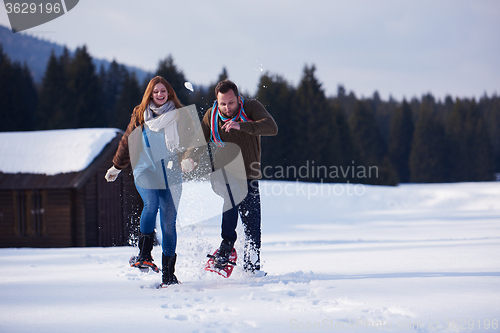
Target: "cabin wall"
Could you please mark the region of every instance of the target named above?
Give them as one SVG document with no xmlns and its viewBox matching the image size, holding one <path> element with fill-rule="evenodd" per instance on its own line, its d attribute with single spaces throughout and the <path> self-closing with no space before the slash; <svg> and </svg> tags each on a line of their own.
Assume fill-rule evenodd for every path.
<svg viewBox="0 0 500 333">
<path fill-rule="evenodd" d="M 136 245 L 140 231 L 140 217 L 143 207 L 143 202 L 135 186 L 134 179 L 132 174 L 132 170 L 130 167 L 122 171 L 123 175 L 123 191 L 122 200 L 123 208 L 122 212 L 126 230 L 125 232 L 126 238 L 127 245 Z"/>
<path fill-rule="evenodd" d="M 132 173 L 130 167 L 122 171 L 116 181 L 112 182 L 107 182 L 104 177 L 107 168 L 99 168 L 95 174 L 91 176 L 82 188 L 75 193 L 76 210 L 75 223 L 75 233 L 77 236 L 76 246 L 101 247 L 131 245 L 134 243 L 134 231 L 138 228 L 140 212 L 142 209 L 142 201 L 135 188 Z M 132 236 L 132 240 L 128 239 Z"/>
<path fill-rule="evenodd" d="M 97 231 L 96 236 L 98 246 L 111 246 L 130 245 L 130 240 L 131 230 L 135 230 L 137 223 L 138 215 L 137 210 L 143 208 L 136 203 L 141 200 L 135 188 L 130 166 L 122 171 L 116 181 L 112 182 L 107 182 L 104 177 L 107 169 L 100 169 L 96 174 L 94 178 L 87 186 L 86 192 L 89 197 L 95 195 L 95 206 L 85 211 L 89 212 L 95 209 L 96 215 L 96 223 L 95 227 Z M 92 224 L 88 220 L 87 225 Z"/>
<path fill-rule="evenodd" d="M 124 168 L 115 182 L 108 183 L 104 177 L 108 168 L 112 165 L 112 160 L 121 136 L 117 136 L 92 163 L 87 169 L 77 173 L 59 174 L 54 176 L 25 174 L 0 174 L 0 247 L 84 247 L 134 245 L 137 239 L 142 201 L 135 187 L 131 167 Z"/>
<path fill-rule="evenodd" d="M 72 208 L 70 190 L 12 190 L 10 191 L 0 191 L 0 247 L 67 247 L 72 246 Z"/>
<path fill-rule="evenodd" d="M 104 179 L 104 175 L 96 174 L 80 189 L 42 190 L 0 190 L 0 247 L 89 247 L 133 245 L 137 235 L 142 203 L 133 183 L 133 176 L 125 172 L 116 182 L 109 183 Z"/>
<path fill-rule="evenodd" d="M 9 247 L 14 246 L 10 244 L 15 244 L 15 238 L 14 212 L 13 208 L 14 204 L 14 199 L 11 191 L 0 191 L 0 247 Z"/>
</svg>

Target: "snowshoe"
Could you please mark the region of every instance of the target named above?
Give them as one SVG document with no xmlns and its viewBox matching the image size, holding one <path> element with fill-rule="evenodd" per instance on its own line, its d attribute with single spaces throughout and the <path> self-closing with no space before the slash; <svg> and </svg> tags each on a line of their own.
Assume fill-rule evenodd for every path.
<svg viewBox="0 0 500 333">
<path fill-rule="evenodd" d="M 229 278 L 231 275 L 237 260 L 237 254 L 236 249 L 232 248 L 229 256 L 227 256 L 223 253 L 222 257 L 219 253 L 220 248 L 216 250 L 212 255 L 208 254 L 207 257 L 209 258 L 206 264 L 204 270 L 214 272 L 225 278 Z"/>
<path fill-rule="evenodd" d="M 141 271 L 145 273 L 149 272 L 149 268 L 155 272 L 159 274 L 160 270 L 152 261 L 152 259 L 147 258 L 149 259 L 140 260 L 142 259 L 138 257 L 140 256 L 132 256 L 129 261 L 130 266 L 133 267 L 139 268 Z"/>
</svg>

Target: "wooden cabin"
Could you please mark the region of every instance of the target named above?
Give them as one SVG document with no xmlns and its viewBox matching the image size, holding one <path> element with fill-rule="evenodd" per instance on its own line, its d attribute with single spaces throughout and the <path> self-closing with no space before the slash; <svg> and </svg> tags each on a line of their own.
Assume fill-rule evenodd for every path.
<svg viewBox="0 0 500 333">
<path fill-rule="evenodd" d="M 134 186 L 132 172 L 130 167 L 122 171 L 115 182 L 109 183 L 103 178 L 111 163 L 123 133 L 119 130 L 115 130 L 115 136 L 103 144 L 89 165 L 81 170 L 52 174 L 34 173 L 30 171 L 5 172 L 0 161 L 0 247 L 57 247 L 110 246 L 129 245 L 137 229 L 142 202 Z M 11 133 L 0 133 L 0 158 L 10 159 L 13 152 L 5 153 L 6 146 L 12 149 Z M 23 162 L 23 152 L 19 152 L 13 159 L 20 158 Z M 64 166 L 64 153 L 57 162 Z M 35 151 L 36 147 L 30 147 L 25 154 Z M 37 145 L 36 139 L 31 139 L 30 144 Z M 81 147 L 82 155 L 86 155 L 85 147 Z M 23 132 L 34 135 L 41 132 Z M 45 158 L 56 158 L 51 155 Z"/>
</svg>

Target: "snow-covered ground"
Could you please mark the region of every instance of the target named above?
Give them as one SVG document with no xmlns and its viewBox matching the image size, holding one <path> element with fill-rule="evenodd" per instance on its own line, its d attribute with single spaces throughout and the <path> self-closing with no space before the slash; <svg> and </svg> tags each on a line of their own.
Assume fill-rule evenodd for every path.
<svg viewBox="0 0 500 333">
<path fill-rule="evenodd" d="M 258 278 L 245 275 L 238 264 L 229 280 L 203 270 L 205 256 L 219 244 L 219 216 L 211 216 L 206 220 L 188 215 L 189 204 L 181 204 L 178 228 L 178 254 L 177 275 L 182 284 L 159 290 L 155 289 L 161 278 L 159 274 L 151 273 L 144 274 L 128 266 L 128 258 L 136 252 L 136 248 L 0 249 L 0 332 L 309 332 L 313 331 L 398 332 L 500 332 L 500 183 L 466 183 L 385 187 L 353 185 L 325 185 L 284 182 L 261 182 L 263 217 L 263 268 L 269 275 Z M 196 205 L 220 210 L 220 202 L 213 198 L 206 183 L 187 183 L 184 188 L 184 199 Z M 239 239 L 236 246 L 241 258 L 244 245 Z M 160 262 L 160 247 L 155 247 L 153 255 Z M 196 196 L 211 198 L 201 201 Z"/>
</svg>

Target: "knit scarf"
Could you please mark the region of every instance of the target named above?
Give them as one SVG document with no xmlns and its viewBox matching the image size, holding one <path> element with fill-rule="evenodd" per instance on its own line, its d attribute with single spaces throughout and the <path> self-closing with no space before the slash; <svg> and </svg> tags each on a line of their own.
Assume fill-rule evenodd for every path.
<svg viewBox="0 0 500 333">
<path fill-rule="evenodd" d="M 147 106 L 144 112 L 144 116 L 145 124 L 153 131 L 158 132 L 163 129 L 165 136 L 166 147 L 172 152 L 179 147 L 179 136 L 177 128 L 177 122 L 179 118 L 179 111 L 175 109 L 175 105 L 172 101 L 168 101 L 160 107 L 158 107 L 152 102 Z"/>
<path fill-rule="evenodd" d="M 219 109 L 218 104 L 216 99 L 212 108 L 211 121 L 210 123 L 211 127 L 211 141 L 215 143 L 219 147 L 225 146 L 225 143 L 221 139 L 219 134 L 218 121 L 218 117 L 225 123 L 229 121 L 238 121 L 245 122 L 253 120 L 249 119 L 244 110 L 244 101 L 243 96 L 239 95 L 241 101 L 240 104 L 239 110 L 236 115 L 232 118 L 228 118 L 222 115 Z"/>
</svg>

